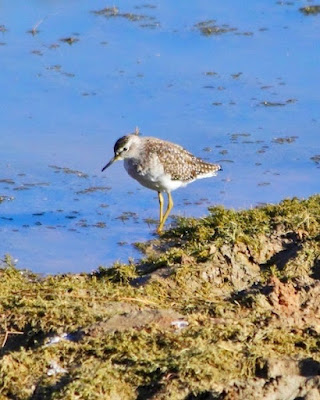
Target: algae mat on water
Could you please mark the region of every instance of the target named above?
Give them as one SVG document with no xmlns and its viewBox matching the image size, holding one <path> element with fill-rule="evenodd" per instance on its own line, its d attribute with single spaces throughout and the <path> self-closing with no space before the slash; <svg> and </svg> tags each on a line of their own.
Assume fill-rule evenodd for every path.
<svg viewBox="0 0 320 400">
<path fill-rule="evenodd" d="M 4 260 L 0 272 L 0 322 L 1 326 L 0 399 L 267 399 L 316 399 L 320 388 L 320 310 L 318 301 L 320 292 L 320 195 L 304 200 L 285 200 L 278 205 L 268 205 L 250 210 L 234 211 L 218 207 L 210 208 L 210 214 L 202 219 L 178 219 L 174 228 L 166 232 L 159 240 L 137 245 L 146 255 L 138 264 L 116 264 L 111 268 L 100 268 L 95 274 L 69 275 L 41 277 L 15 268 L 9 257 Z"/>
</svg>

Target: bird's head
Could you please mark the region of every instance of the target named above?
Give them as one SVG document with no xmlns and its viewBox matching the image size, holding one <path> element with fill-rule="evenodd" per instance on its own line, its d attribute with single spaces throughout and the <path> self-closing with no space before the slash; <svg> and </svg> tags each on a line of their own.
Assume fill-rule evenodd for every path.
<svg viewBox="0 0 320 400">
<path fill-rule="evenodd" d="M 122 137 L 117 140 L 114 146 L 114 156 L 102 169 L 103 172 L 106 169 L 116 161 L 122 160 L 128 158 L 132 158 L 135 156 L 136 152 L 136 147 L 137 143 L 140 139 L 136 133 L 125 136 Z"/>
</svg>

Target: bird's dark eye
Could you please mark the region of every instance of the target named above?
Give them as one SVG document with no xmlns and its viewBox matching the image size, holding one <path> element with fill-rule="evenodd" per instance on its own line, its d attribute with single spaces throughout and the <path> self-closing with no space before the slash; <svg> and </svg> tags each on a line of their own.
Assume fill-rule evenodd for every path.
<svg viewBox="0 0 320 400">
<path fill-rule="evenodd" d="M 126 146 L 125 148 L 124 146 L 123 151 L 127 151 L 128 150 Z"/>
</svg>

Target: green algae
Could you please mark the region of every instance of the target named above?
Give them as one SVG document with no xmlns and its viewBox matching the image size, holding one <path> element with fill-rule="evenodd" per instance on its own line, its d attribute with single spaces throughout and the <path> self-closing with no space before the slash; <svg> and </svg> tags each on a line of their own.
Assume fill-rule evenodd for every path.
<svg viewBox="0 0 320 400">
<path fill-rule="evenodd" d="M 118 7 L 112 6 L 114 7 L 106 7 L 102 9 L 98 10 L 92 11 L 93 14 L 97 16 L 102 16 L 108 19 L 115 18 L 121 18 L 132 22 L 136 22 L 140 23 L 140 27 L 147 28 L 151 28 L 153 29 L 159 27 L 160 25 L 156 18 L 148 15 L 132 13 L 130 12 L 120 12 Z M 154 8 L 153 6 L 149 7 L 144 7 L 149 9 Z"/>
<path fill-rule="evenodd" d="M 301 12 L 305 15 L 315 15 L 320 13 L 320 5 L 309 5 L 311 6 L 302 7 L 298 10 Z"/>
<path fill-rule="evenodd" d="M 295 142 L 298 137 L 299 136 L 289 136 L 285 137 L 281 137 L 275 138 L 271 141 L 274 143 L 281 144 L 290 144 Z"/>
<path fill-rule="evenodd" d="M 2 262 L 0 273 L 0 398 L 7 399 L 73 399 L 77 398 L 98 399 L 188 399 L 208 393 L 212 398 L 225 398 L 221 395 L 261 378 L 262 373 L 272 360 L 289 358 L 300 364 L 310 360 L 319 364 L 320 322 L 318 299 L 320 291 L 320 195 L 305 200 L 287 199 L 278 204 L 238 211 L 217 207 L 210 207 L 208 216 L 202 219 L 178 218 L 175 227 L 167 231 L 158 240 L 136 245 L 146 254 L 140 262 L 116 263 L 110 268 L 101 267 L 93 274 L 48 276 L 44 277 L 16 269 L 10 257 L 6 256 Z M 185 324 L 181 329 L 175 326 L 177 319 Z"/>
<path fill-rule="evenodd" d="M 67 167 L 61 167 L 54 165 L 49 165 L 49 169 L 50 168 L 54 169 L 56 173 L 58 173 L 62 172 L 66 174 L 76 175 L 77 176 L 83 178 L 87 178 L 89 177 L 88 174 L 84 173 L 80 171 L 71 169 Z M 54 66 L 54 69 L 59 70 L 61 69 L 61 66 Z"/>
<path fill-rule="evenodd" d="M 320 154 L 316 155 L 309 158 L 317 165 L 320 165 Z"/>
<path fill-rule="evenodd" d="M 200 31 L 201 34 L 205 36 L 218 35 L 237 31 L 237 28 L 232 27 L 226 24 L 221 25 L 221 26 L 217 25 L 216 21 L 214 20 L 207 20 L 198 23 L 194 25 L 194 28 Z"/>
<path fill-rule="evenodd" d="M 91 186 L 93 187 L 89 187 L 76 192 L 74 193 L 79 194 L 87 194 L 94 193 L 99 191 L 104 192 L 106 192 L 112 189 L 111 188 L 110 186 Z"/>
<path fill-rule="evenodd" d="M 60 41 L 68 44 L 71 45 L 79 41 L 79 39 L 75 37 L 67 37 L 65 38 L 61 38 Z"/>
<path fill-rule="evenodd" d="M 208 20 L 202 21 L 194 25 L 193 28 L 199 31 L 202 35 L 207 37 L 212 36 L 216 36 L 224 34 L 232 33 L 236 35 L 251 36 L 253 35 L 253 32 L 247 31 L 239 31 L 238 28 L 230 26 L 229 24 L 224 24 L 226 23 L 219 25 L 217 24 L 216 20 L 212 19 Z M 238 77 L 237 75 L 236 78 Z"/>
</svg>

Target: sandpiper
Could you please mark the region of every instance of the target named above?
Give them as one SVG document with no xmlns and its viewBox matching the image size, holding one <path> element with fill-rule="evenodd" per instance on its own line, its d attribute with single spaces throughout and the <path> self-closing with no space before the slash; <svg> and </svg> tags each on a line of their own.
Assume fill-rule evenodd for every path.
<svg viewBox="0 0 320 400">
<path fill-rule="evenodd" d="M 218 164 L 208 163 L 196 157 L 179 145 L 153 137 L 149 137 L 139 136 L 139 130 L 137 127 L 135 132 L 122 137 L 117 140 L 114 146 L 114 157 L 103 167 L 102 172 L 117 160 L 124 160 L 124 166 L 130 176 L 136 180 L 142 185 L 150 189 L 157 191 L 160 208 L 160 216 L 157 231 L 160 234 L 173 206 L 173 202 L 171 192 L 176 189 L 183 187 L 195 180 L 215 176 L 222 167 Z M 168 199 L 167 210 L 163 214 L 163 192 L 167 193 Z"/>
</svg>

